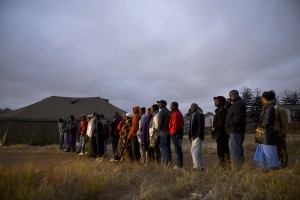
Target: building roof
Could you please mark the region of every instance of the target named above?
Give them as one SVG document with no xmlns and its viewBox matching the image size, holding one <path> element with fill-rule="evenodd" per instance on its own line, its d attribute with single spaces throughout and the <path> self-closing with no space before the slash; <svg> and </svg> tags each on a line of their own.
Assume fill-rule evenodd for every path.
<svg viewBox="0 0 300 200">
<path fill-rule="evenodd" d="M 56 121 L 62 117 L 67 118 L 72 114 L 78 120 L 83 113 L 87 115 L 96 112 L 104 115 L 107 120 L 111 120 L 113 116 L 114 112 L 119 112 L 121 116 L 125 111 L 109 103 L 109 100 L 98 97 L 67 97 L 51 96 L 40 101 L 22 108 L 15 110 L 11 112 L 0 115 L 0 120 L 9 120 L 32 121 Z"/>
</svg>

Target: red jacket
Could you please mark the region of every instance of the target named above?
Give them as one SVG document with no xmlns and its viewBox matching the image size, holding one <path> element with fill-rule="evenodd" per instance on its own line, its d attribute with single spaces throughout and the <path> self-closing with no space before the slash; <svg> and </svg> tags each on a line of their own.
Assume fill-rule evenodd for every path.
<svg viewBox="0 0 300 200">
<path fill-rule="evenodd" d="M 178 131 L 184 127 L 184 119 L 182 113 L 178 110 L 174 112 L 173 111 L 169 124 L 169 132 L 171 136 L 176 134 Z"/>
<path fill-rule="evenodd" d="M 80 133 L 81 135 L 85 135 L 87 131 L 88 122 L 86 121 L 81 121 L 80 124 Z"/>
<path fill-rule="evenodd" d="M 117 130 L 118 128 L 119 134 L 121 137 L 122 135 L 122 129 L 125 124 L 126 120 L 127 119 L 122 119 L 118 125 Z"/>
</svg>

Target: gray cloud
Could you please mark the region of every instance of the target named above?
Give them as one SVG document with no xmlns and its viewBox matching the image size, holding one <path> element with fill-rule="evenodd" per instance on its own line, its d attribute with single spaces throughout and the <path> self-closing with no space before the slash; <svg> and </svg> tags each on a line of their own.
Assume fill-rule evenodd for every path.
<svg viewBox="0 0 300 200">
<path fill-rule="evenodd" d="M 265 90 L 272 89 L 279 92 L 285 89 L 299 90 L 300 60 L 300 11 L 300 2 L 295 0 L 243 1 L 135 1 L 91 1 L 87 2 L 77 1 L 7 1 L 0 2 L 0 22 L 2 27 L 0 31 L 0 93 L 0 107 L 19 108 L 52 95 L 71 96 L 99 96 L 110 99 L 112 103 L 128 111 L 135 105 L 149 106 L 161 99 L 165 99 L 169 102 L 178 101 L 183 112 L 186 112 L 190 104 L 196 101 L 206 112 L 214 110 L 212 97 L 218 95 L 227 96 L 229 90 L 242 88 L 244 86 Z"/>
</svg>

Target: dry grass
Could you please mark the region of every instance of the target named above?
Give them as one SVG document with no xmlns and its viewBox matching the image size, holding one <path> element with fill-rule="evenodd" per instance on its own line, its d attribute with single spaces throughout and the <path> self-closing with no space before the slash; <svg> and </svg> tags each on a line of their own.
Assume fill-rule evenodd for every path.
<svg viewBox="0 0 300 200">
<path fill-rule="evenodd" d="M 241 170 L 219 168 L 217 165 L 209 167 L 205 172 L 196 172 L 191 170 L 187 167 L 183 169 L 175 171 L 169 168 L 163 167 L 154 163 L 150 163 L 146 168 L 136 163 L 126 163 L 110 162 L 106 159 L 95 160 L 87 159 L 75 159 L 64 165 L 55 164 L 48 166 L 36 166 L 32 164 L 24 164 L 7 167 L 0 166 L 0 199 L 4 200 L 33 199 L 83 199 L 186 199 L 299 199 L 300 195 L 300 191 L 298 187 L 300 184 L 300 164 L 297 162 L 288 168 L 275 171 L 264 172 L 253 166 L 246 164 Z M 205 154 L 215 154 L 215 146 L 212 140 L 207 139 L 204 146 L 205 150 Z M 293 154 L 299 155 L 298 145 L 299 139 L 288 141 L 289 149 L 292 149 Z M 255 145 L 249 137 L 245 142 L 245 151 L 248 152 L 255 150 Z M 51 146 L 40 151 L 51 151 L 58 146 Z M 7 148 L 15 149 L 30 148 L 26 147 L 16 146 L 16 148 L 8 147 Z M 184 146 L 184 151 L 189 152 L 189 144 Z"/>
<path fill-rule="evenodd" d="M 162 167 L 150 167 L 145 168 L 135 164 L 125 163 L 112 163 L 101 161 L 92 161 L 84 162 L 76 160 L 66 166 L 50 166 L 46 168 L 36 168 L 32 165 L 21 166 L 3 169 L 1 169 L 0 190 L 0 199 L 6 200 L 7 199 L 15 200 L 20 199 L 193 199 L 190 194 L 195 193 L 199 196 L 210 196 L 210 199 L 297 199 L 300 195 L 298 187 L 300 183 L 300 166 L 298 163 L 291 168 L 283 170 L 267 172 L 267 173 L 246 166 L 240 170 L 226 170 L 216 167 L 209 169 L 205 172 L 201 173 L 192 171 L 185 169 L 177 171 Z"/>
</svg>

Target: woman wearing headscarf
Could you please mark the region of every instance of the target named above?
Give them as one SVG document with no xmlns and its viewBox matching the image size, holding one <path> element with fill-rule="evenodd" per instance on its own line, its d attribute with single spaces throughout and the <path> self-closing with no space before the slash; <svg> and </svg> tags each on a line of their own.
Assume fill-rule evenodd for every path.
<svg viewBox="0 0 300 200">
<path fill-rule="evenodd" d="M 279 162 L 276 145 L 276 136 L 274 131 L 275 113 L 275 109 L 274 105 L 272 101 L 275 97 L 275 93 L 272 91 L 267 91 L 262 94 L 262 98 L 263 109 L 261 112 L 258 127 L 256 128 L 263 130 L 264 130 L 264 137 L 260 140 L 256 140 L 257 146 L 256 152 L 254 158 L 254 159 L 258 164 L 260 168 L 265 169 L 275 169 L 279 167 Z"/>
</svg>

